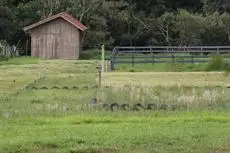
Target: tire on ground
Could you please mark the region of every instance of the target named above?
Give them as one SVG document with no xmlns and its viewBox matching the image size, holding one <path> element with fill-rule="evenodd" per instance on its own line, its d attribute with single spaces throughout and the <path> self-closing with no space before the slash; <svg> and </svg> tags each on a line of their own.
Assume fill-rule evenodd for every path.
<svg viewBox="0 0 230 153">
<path fill-rule="evenodd" d="M 160 104 L 158 108 L 160 110 L 168 110 L 169 109 L 169 105 L 165 104 Z"/>
<path fill-rule="evenodd" d="M 125 111 L 130 110 L 130 105 L 128 104 L 122 104 L 120 107 L 121 109 Z"/>
<path fill-rule="evenodd" d="M 119 109 L 120 107 L 121 106 L 117 103 L 113 103 L 110 105 L 110 109 L 113 111 L 115 111 Z"/>
<path fill-rule="evenodd" d="M 102 104 L 102 109 L 105 110 L 109 110 L 110 106 L 109 104 Z"/>
<path fill-rule="evenodd" d="M 137 103 L 139 104 L 135 104 L 133 107 L 133 110 L 138 111 L 140 111 L 144 109 L 144 107 L 141 103 Z"/>
<path fill-rule="evenodd" d="M 155 104 L 147 104 L 147 105 L 146 109 L 149 110 L 156 110 L 157 109 L 157 105 Z"/>
</svg>

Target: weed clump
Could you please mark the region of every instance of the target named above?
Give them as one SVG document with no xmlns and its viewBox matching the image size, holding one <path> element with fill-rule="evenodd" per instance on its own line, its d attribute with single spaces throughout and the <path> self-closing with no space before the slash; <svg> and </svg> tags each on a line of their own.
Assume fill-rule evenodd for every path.
<svg viewBox="0 0 230 153">
<path fill-rule="evenodd" d="M 230 70 L 230 64 L 225 62 L 224 59 L 224 57 L 220 55 L 216 55 L 214 56 L 213 56 L 211 60 L 209 62 L 206 68 L 206 71 L 223 71 Z"/>
<path fill-rule="evenodd" d="M 132 68 L 128 71 L 131 72 L 135 72 L 137 71 L 133 68 Z"/>
</svg>

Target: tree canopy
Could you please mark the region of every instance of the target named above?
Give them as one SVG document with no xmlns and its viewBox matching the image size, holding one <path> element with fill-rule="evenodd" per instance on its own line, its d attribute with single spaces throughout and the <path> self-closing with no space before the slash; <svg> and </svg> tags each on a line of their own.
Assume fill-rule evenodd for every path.
<svg viewBox="0 0 230 153">
<path fill-rule="evenodd" d="M 23 50 L 29 37 L 22 31 L 23 27 L 31 24 L 52 15 L 63 11 L 67 11 L 89 27 L 85 35 L 84 48 L 88 49 L 97 47 L 99 44 L 103 43 L 109 48 L 119 45 L 131 45 L 135 46 L 146 45 L 174 45 L 178 46 L 193 45 L 230 45 L 230 4 L 229 0 L 140 0 L 142 1 L 136 0 L 0 0 L 0 40 L 6 41 L 10 44 L 16 45 Z"/>
</svg>

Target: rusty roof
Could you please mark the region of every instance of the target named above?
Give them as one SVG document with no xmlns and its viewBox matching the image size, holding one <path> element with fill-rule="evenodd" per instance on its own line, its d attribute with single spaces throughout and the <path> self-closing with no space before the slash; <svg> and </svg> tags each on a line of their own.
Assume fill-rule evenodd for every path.
<svg viewBox="0 0 230 153">
<path fill-rule="evenodd" d="M 45 19 L 31 25 L 23 28 L 24 31 L 27 31 L 35 28 L 48 22 L 52 21 L 56 19 L 61 18 L 68 22 L 77 28 L 82 31 L 84 31 L 88 28 L 78 20 L 68 13 L 66 12 L 61 12 L 61 13 L 51 16 Z"/>
</svg>

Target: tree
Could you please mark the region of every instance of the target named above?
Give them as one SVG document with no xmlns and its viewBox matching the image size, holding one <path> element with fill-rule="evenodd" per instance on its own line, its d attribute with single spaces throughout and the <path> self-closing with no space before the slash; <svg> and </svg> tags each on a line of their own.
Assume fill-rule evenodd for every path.
<svg viewBox="0 0 230 153">
<path fill-rule="evenodd" d="M 16 27 L 15 17 L 15 13 L 9 8 L 5 6 L 0 6 L 0 40 L 6 40 L 11 43 L 12 43 L 12 38 L 14 34 L 16 28 L 15 25 Z"/>
<path fill-rule="evenodd" d="M 228 44 L 228 36 L 225 30 L 225 28 L 222 20 L 219 13 L 217 12 L 214 13 L 209 15 L 204 18 L 203 24 L 203 28 L 201 36 L 202 40 L 202 44 L 205 45 L 224 45 Z"/>
<path fill-rule="evenodd" d="M 161 16 L 158 18 L 157 18 L 156 22 L 156 26 L 160 32 L 160 33 L 164 38 L 164 42 L 165 40 L 166 45 L 171 45 L 172 43 L 172 33 L 174 26 L 173 24 L 175 19 L 174 16 L 174 14 L 172 13 L 167 12 Z"/>
<path fill-rule="evenodd" d="M 184 10 L 180 10 L 178 11 L 180 12 L 176 13 L 175 20 L 175 28 L 177 35 L 178 33 L 178 38 L 177 45 L 181 46 L 185 46 L 198 45 L 201 43 L 200 36 L 200 30 L 202 29 L 201 25 L 202 21 L 202 17 L 200 15 L 190 14 L 188 11 Z"/>
<path fill-rule="evenodd" d="M 220 17 L 223 23 L 223 25 L 225 32 L 228 36 L 228 42 L 230 42 L 230 14 L 229 13 L 225 13 L 220 16 Z"/>
</svg>

